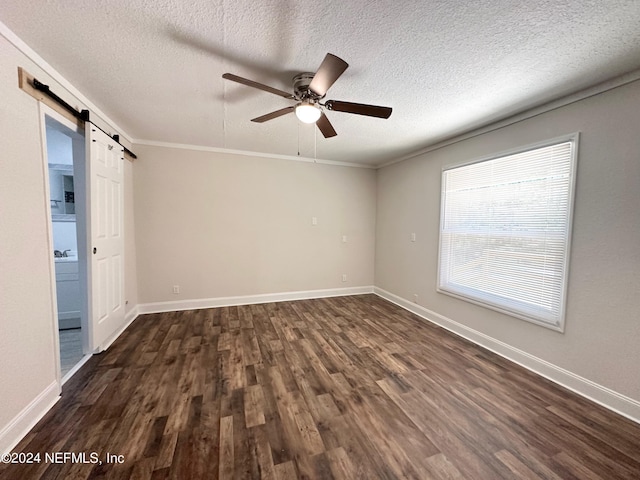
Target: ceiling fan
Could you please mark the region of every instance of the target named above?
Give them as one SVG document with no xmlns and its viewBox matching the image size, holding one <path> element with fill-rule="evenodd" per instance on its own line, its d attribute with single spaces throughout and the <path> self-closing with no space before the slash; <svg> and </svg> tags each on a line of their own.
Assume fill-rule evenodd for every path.
<svg viewBox="0 0 640 480">
<path fill-rule="evenodd" d="M 344 72 L 348 66 L 347 62 L 328 52 L 316 73 L 304 72 L 297 75 L 293 78 L 293 94 L 229 73 L 222 74 L 223 78 L 251 87 L 259 89 L 297 102 L 296 104 L 252 119 L 253 122 L 262 123 L 292 112 L 304 123 L 315 123 L 325 138 L 336 136 L 337 133 L 324 113 L 322 109 L 388 119 L 392 112 L 392 108 L 379 106 L 333 100 L 321 101 L 325 96 L 327 91 Z"/>
</svg>

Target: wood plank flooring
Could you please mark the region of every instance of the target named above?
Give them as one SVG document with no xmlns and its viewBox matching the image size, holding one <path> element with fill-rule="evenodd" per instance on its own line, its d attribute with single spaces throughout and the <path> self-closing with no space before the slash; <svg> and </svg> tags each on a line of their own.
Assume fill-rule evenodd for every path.
<svg viewBox="0 0 640 480">
<path fill-rule="evenodd" d="M 640 425 L 612 413 L 375 296 L 356 296 L 146 315 L 139 317 L 106 353 L 93 357 L 64 387 L 62 398 L 14 450 L 42 454 L 41 463 L 0 466 L 1 479 L 333 479 L 619 479 L 640 479 Z M 46 452 L 86 453 L 88 463 L 43 461 Z M 106 454 L 122 455 L 123 462 L 106 463 Z M 103 464 L 90 464 L 92 451 L 98 455 Z"/>
</svg>

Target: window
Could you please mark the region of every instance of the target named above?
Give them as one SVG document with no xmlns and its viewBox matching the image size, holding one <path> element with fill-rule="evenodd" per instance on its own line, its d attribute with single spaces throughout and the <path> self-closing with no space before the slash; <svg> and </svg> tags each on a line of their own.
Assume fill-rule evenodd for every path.
<svg viewBox="0 0 640 480">
<path fill-rule="evenodd" d="M 568 264 L 578 133 L 511 154 L 444 169 L 442 176 L 442 187 L 438 291 L 459 297 L 508 314 L 562 331 L 563 327 Z"/>
</svg>

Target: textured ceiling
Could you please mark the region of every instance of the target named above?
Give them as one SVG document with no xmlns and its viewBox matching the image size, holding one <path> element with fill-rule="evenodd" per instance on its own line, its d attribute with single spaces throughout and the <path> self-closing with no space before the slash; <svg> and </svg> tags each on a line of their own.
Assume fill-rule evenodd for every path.
<svg viewBox="0 0 640 480">
<path fill-rule="evenodd" d="M 505 0 L 462 2 L 457 0 L 331 1 L 285 0 L 183 0 L 29 0 L 0 2 L 0 20 L 135 139 L 269 153 L 375 165 L 385 163 L 452 136 L 640 68 L 640 0 L 568 0 L 539 1 Z M 327 113 L 339 136 L 326 139 L 312 126 L 300 124 L 292 114 L 258 125 L 249 119 L 292 104 L 286 99 L 221 79 L 222 73 L 229 72 L 289 91 L 292 76 L 303 71 L 315 71 L 328 51 L 344 59 L 351 66 L 329 91 L 326 98 L 394 107 L 389 120 L 332 112 Z"/>
</svg>

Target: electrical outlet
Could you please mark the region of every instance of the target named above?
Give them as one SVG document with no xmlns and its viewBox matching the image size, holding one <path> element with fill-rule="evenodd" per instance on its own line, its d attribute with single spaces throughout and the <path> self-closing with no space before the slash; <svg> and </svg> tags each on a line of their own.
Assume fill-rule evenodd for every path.
<svg viewBox="0 0 640 480">
<path fill-rule="evenodd" d="M 414 303 L 416 303 L 417 305 L 418 301 L 418 294 L 414 294 Z"/>
<path fill-rule="evenodd" d="M 317 217 L 312 217 L 312 224 L 313 226 L 317 226 L 318 222 Z"/>
<path fill-rule="evenodd" d="M 415 242 L 416 240 L 416 235 L 415 233 L 411 233 L 410 238 L 411 242 Z"/>
<path fill-rule="evenodd" d="M 179 294 L 180 292 L 180 286 L 178 285 L 174 285 L 173 288 L 173 294 Z"/>
<path fill-rule="evenodd" d="M 347 236 L 345 235 L 342 236 L 342 241 L 343 243 L 347 243 Z"/>
<path fill-rule="evenodd" d="M 344 274 L 342 276 L 342 282 L 346 282 L 347 280 L 347 276 L 348 275 Z"/>
</svg>

